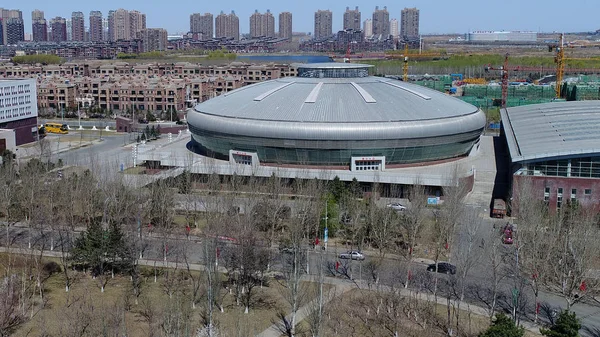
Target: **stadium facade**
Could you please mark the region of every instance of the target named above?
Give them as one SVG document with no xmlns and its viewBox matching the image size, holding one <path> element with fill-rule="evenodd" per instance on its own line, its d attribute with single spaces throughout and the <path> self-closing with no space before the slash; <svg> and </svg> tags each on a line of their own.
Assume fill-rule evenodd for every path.
<svg viewBox="0 0 600 337">
<path fill-rule="evenodd" d="M 197 105 L 186 117 L 193 138 L 190 149 L 205 156 L 251 166 L 262 165 L 335 167 L 355 171 L 384 170 L 395 166 L 431 163 L 466 156 L 478 141 L 486 123 L 485 114 L 476 107 L 430 89 L 386 78 L 369 76 L 369 65 L 341 63 L 302 64 L 298 69 L 298 76 L 262 82 L 235 90 Z"/>
</svg>

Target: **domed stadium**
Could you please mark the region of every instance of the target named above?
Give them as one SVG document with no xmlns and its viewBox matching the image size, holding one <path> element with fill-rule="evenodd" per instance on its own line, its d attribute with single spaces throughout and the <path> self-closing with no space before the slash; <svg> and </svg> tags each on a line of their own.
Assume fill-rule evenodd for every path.
<svg viewBox="0 0 600 337">
<path fill-rule="evenodd" d="M 327 166 L 344 166 L 353 165 L 355 159 L 367 164 L 379 161 L 384 165 L 411 164 L 438 161 L 465 156 L 478 141 L 486 122 L 485 114 L 476 107 L 431 89 L 387 78 L 369 76 L 369 65 L 344 63 L 319 63 L 298 66 L 298 77 L 290 77 L 258 83 L 235 90 L 199 104 L 187 116 L 192 142 L 190 149 L 203 155 L 231 160 L 232 156 L 256 158 L 261 164 Z"/>
</svg>

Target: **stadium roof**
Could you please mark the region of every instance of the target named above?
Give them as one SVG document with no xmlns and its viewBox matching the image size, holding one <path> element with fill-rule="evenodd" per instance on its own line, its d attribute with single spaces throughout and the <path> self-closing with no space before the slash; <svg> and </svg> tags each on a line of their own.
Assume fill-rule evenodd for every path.
<svg viewBox="0 0 600 337">
<path fill-rule="evenodd" d="M 511 157 L 512 162 L 532 162 L 586 156 L 593 156 L 600 155 L 600 101 L 581 101 L 577 102 L 558 102 L 517 107 L 501 110 L 501 117 Z"/>
</svg>

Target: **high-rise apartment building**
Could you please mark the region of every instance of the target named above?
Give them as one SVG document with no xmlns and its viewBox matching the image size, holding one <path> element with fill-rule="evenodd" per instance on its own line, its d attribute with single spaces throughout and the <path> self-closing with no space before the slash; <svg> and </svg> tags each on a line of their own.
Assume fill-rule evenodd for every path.
<svg viewBox="0 0 600 337">
<path fill-rule="evenodd" d="M 130 35 L 129 40 L 133 40 L 137 38 L 139 34 L 142 30 L 146 29 L 146 15 L 136 10 L 133 10 L 129 12 L 130 20 L 129 18 L 130 24 Z"/>
<path fill-rule="evenodd" d="M 292 39 L 292 26 L 292 13 L 290 12 L 283 12 L 279 14 L 279 31 L 278 33 L 280 38 Z"/>
<path fill-rule="evenodd" d="M 32 11 L 32 39 L 34 42 L 47 41 L 48 37 L 47 21 L 44 16 L 44 12 L 36 9 L 36 10 Z"/>
<path fill-rule="evenodd" d="M 237 41 L 239 38 L 239 19 L 233 10 L 230 14 L 225 14 L 222 10 L 221 13 L 216 17 L 215 22 L 215 34 L 217 38 L 232 38 Z"/>
<path fill-rule="evenodd" d="M 403 39 L 408 40 L 416 40 L 419 36 L 419 10 L 416 8 L 404 8 L 401 13 L 401 24 L 400 35 Z"/>
<path fill-rule="evenodd" d="M 122 9 L 117 9 L 109 12 L 109 40 L 112 41 L 126 40 L 130 40 L 131 36 L 131 28 L 129 11 Z"/>
<path fill-rule="evenodd" d="M 72 12 L 71 23 L 71 41 L 85 41 L 85 18 L 83 12 Z"/>
<path fill-rule="evenodd" d="M 19 42 L 24 41 L 24 23 L 21 10 L 11 10 L 0 8 L 0 17 L 2 20 L 2 44 L 16 44 Z"/>
<path fill-rule="evenodd" d="M 101 11 L 91 11 L 89 15 L 89 40 L 94 42 L 103 41 L 103 19 Z"/>
<path fill-rule="evenodd" d="M 0 16 L 0 45 L 4 45 L 4 35 L 3 24 L 3 20 Z"/>
<path fill-rule="evenodd" d="M 346 30 L 351 29 L 357 31 L 361 30 L 361 13 L 357 5 L 354 10 L 350 10 L 350 8 L 346 6 L 346 10 L 344 14 L 343 21 L 343 30 Z"/>
<path fill-rule="evenodd" d="M 314 29 L 314 38 L 317 39 L 331 36 L 333 34 L 332 29 L 332 12 L 328 10 L 319 10 L 315 12 Z"/>
<path fill-rule="evenodd" d="M 384 38 L 390 35 L 390 30 L 389 13 L 386 6 L 381 10 L 377 5 L 373 14 L 373 19 L 372 17 L 373 25 L 373 35 L 380 36 Z"/>
<path fill-rule="evenodd" d="M 364 35 L 365 37 L 369 37 L 373 36 L 373 30 L 372 19 L 366 19 L 363 24 Z"/>
<path fill-rule="evenodd" d="M 394 39 L 397 39 L 399 35 L 399 23 L 397 19 L 394 18 L 390 20 L 390 36 L 391 34 Z"/>
<path fill-rule="evenodd" d="M 194 13 L 190 15 L 190 33 L 197 35 L 197 40 L 209 40 L 213 38 L 214 34 L 213 15 L 210 13 L 201 14 L 199 13 Z"/>
<path fill-rule="evenodd" d="M 51 18 L 50 23 L 52 34 L 52 40 L 50 41 L 57 42 L 63 42 L 68 40 L 67 33 L 67 21 L 65 18 L 61 17 L 56 17 L 52 19 Z"/>
<path fill-rule="evenodd" d="M 257 9 L 254 14 L 251 15 L 250 20 L 250 37 L 275 37 L 275 22 L 274 17 L 270 11 L 270 10 L 263 14 L 259 13 Z"/>
<path fill-rule="evenodd" d="M 71 41 L 72 39 L 72 20 L 70 19 L 65 19 L 66 21 L 66 27 L 67 37 L 67 41 Z"/>
<path fill-rule="evenodd" d="M 107 18 L 103 18 L 102 21 L 103 40 L 105 41 L 109 41 L 110 40 L 109 29 L 109 21 L 108 16 Z"/>
<path fill-rule="evenodd" d="M 148 28 L 142 30 L 139 35 L 140 35 L 142 42 L 142 48 L 143 52 L 158 51 L 162 51 L 166 50 L 168 45 L 167 32 L 164 28 Z"/>
</svg>

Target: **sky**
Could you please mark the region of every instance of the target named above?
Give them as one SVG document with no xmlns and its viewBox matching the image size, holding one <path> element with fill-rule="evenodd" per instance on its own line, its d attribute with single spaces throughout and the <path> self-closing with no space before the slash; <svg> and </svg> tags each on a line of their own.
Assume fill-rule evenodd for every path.
<svg viewBox="0 0 600 337">
<path fill-rule="evenodd" d="M 418 0 L 401 1 L 397 0 L 378 3 L 372 1 L 332 0 L 254 0 L 205 1 L 193 0 L 118 0 L 88 1 L 60 0 L 56 1 L 38 0 L 19 1 L 4 0 L 1 6 L 7 9 L 21 9 L 25 22 L 25 32 L 31 32 L 31 11 L 35 9 L 43 10 L 47 20 L 57 16 L 70 18 L 73 11 L 83 11 L 86 17 L 86 26 L 90 10 L 101 10 L 105 18 L 109 10 L 121 8 L 129 10 L 136 9 L 146 14 L 148 28 L 166 28 L 170 34 L 189 31 L 189 15 L 194 12 L 218 14 L 222 11 L 228 13 L 234 10 L 240 19 L 240 29 L 243 34 L 249 32 L 249 16 L 256 10 L 264 13 L 268 8 L 275 15 L 277 28 L 278 13 L 284 11 L 293 12 L 293 32 L 312 32 L 314 28 L 314 12 L 319 9 L 330 9 L 333 13 L 333 28 L 335 32 L 342 28 L 343 13 L 348 5 L 352 9 L 357 5 L 362 12 L 361 21 L 370 18 L 376 6 L 382 7 L 387 6 L 391 18 L 400 19 L 400 12 L 405 7 L 416 7 L 420 9 L 420 28 L 422 34 L 451 33 L 464 33 L 475 30 L 524 30 L 542 32 L 570 32 L 593 31 L 600 29 L 600 21 L 597 16 L 600 11 L 600 0 L 499 0 L 495 1 L 479 0 Z"/>
</svg>

